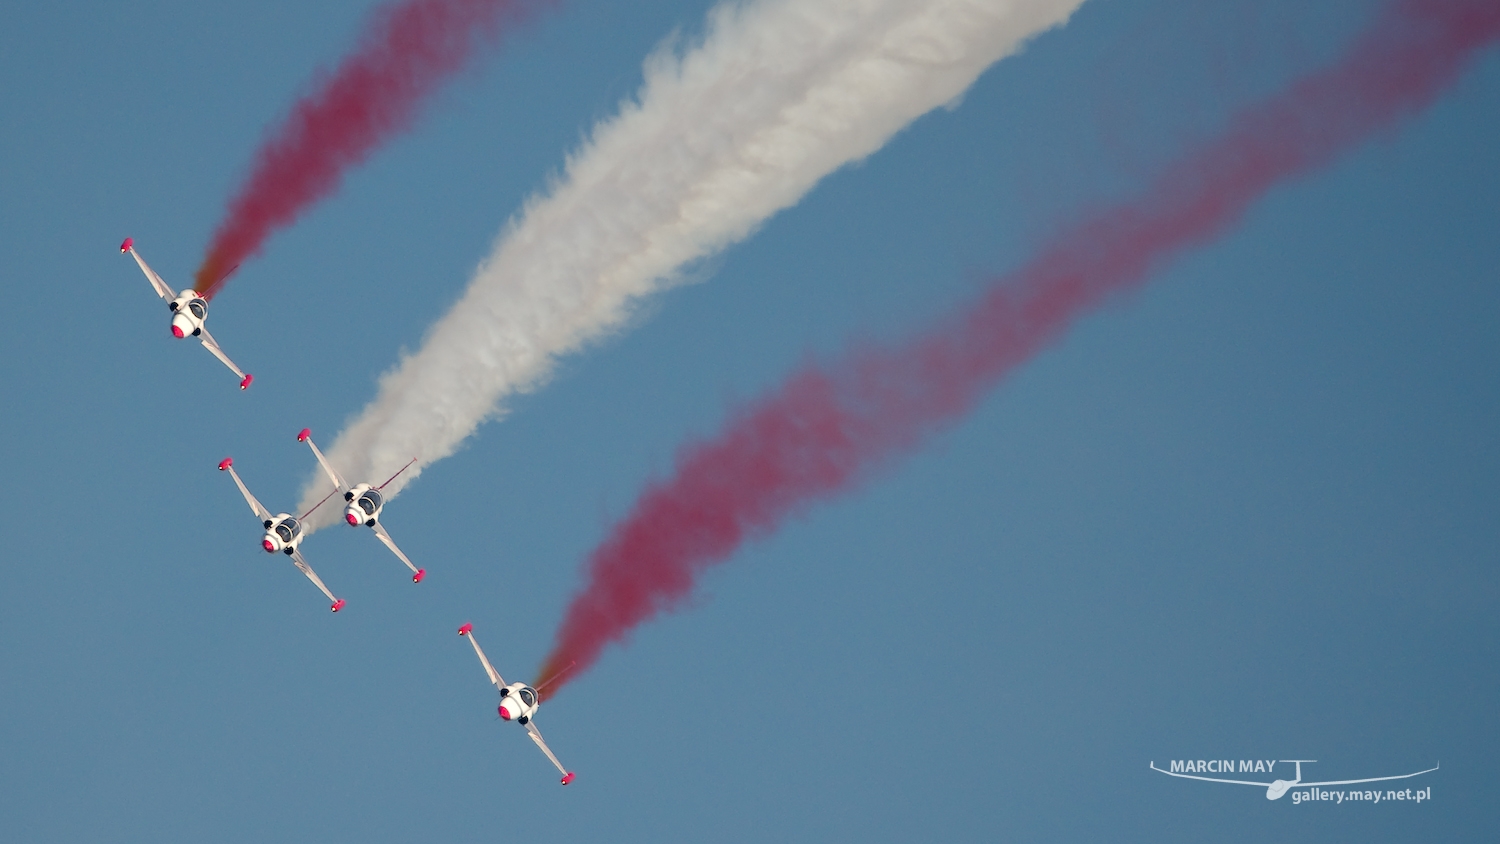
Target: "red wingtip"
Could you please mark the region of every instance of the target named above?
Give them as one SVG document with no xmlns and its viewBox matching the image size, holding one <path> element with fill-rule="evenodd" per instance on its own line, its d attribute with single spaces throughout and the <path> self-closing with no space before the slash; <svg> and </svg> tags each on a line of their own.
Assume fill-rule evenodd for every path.
<svg viewBox="0 0 1500 844">
<path fill-rule="evenodd" d="M 310 428 L 303 428 L 298 434 L 296 439 L 300 442 L 306 442 L 310 437 Z"/>
<path fill-rule="evenodd" d="M 338 599 L 333 603 L 331 607 L 331 611 L 336 613 L 345 606 L 346 602 L 344 599 Z"/>
<path fill-rule="evenodd" d="M 420 583 L 424 579 L 426 574 L 425 569 L 419 569 L 413 576 L 412 581 L 415 583 Z"/>
<path fill-rule="evenodd" d="M 222 471 L 226 470 L 233 465 L 232 457 L 225 457 L 218 465 L 218 469 Z"/>
<path fill-rule="evenodd" d="M 133 245 L 133 238 L 127 237 L 122 243 L 119 250 L 124 253 L 129 251 Z"/>
<path fill-rule="evenodd" d="M 473 627 L 472 623 L 466 623 L 458 629 L 458 634 L 461 636 L 465 635 L 471 632 Z"/>
<path fill-rule="evenodd" d="M 250 386 L 254 379 L 253 374 L 249 374 L 247 373 L 240 383 L 240 390 L 246 390 Z"/>
<path fill-rule="evenodd" d="M 561 784 L 566 786 L 572 782 L 575 777 L 575 772 L 568 772 L 561 780 Z"/>
</svg>

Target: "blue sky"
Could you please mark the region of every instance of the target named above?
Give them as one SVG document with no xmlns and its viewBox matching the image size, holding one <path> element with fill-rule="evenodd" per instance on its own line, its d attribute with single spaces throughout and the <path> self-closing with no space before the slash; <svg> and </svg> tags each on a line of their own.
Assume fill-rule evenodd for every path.
<svg viewBox="0 0 1500 844">
<path fill-rule="evenodd" d="M 455 628 L 468 620 L 507 679 L 526 679 L 546 650 L 586 554 L 688 437 L 713 432 L 729 408 L 855 336 L 889 336 L 962 301 L 1080 211 L 1124 195 L 1239 106 L 1329 59 L 1372 15 L 1374 2 L 1184 4 L 1091 0 L 1069 24 L 987 72 L 956 108 L 931 114 L 704 268 L 707 281 L 657 297 L 627 331 L 566 362 L 558 378 L 425 475 L 386 510 L 385 524 L 429 578 L 418 587 L 371 537 L 342 529 L 317 534 L 304 551 L 350 607 L 336 616 L 291 566 L 258 550 L 256 526 L 216 461 L 227 454 L 271 509 L 290 507 L 314 462 L 293 436 L 304 425 L 325 441 L 374 394 L 375 381 L 456 298 L 501 225 L 640 80 L 640 60 L 672 29 L 696 30 L 708 2 L 563 3 L 443 91 L 415 130 L 381 151 L 214 299 L 214 335 L 258 380 L 246 395 L 207 353 L 170 340 L 161 304 L 117 245 L 127 234 L 167 281 L 182 287 L 263 133 L 313 74 L 344 54 L 370 4 L 261 4 L 253 13 L 188 4 L 33 6 L 10 11 L 0 41 L 2 239 L 11 266 L 0 326 L 8 575 L 0 593 L 0 834 L 18 841 L 572 840 L 1185 840 L 1470 839 L 1493 833 L 1496 561 L 1500 170 L 1500 56 L 1491 50 L 1432 111 L 1267 197 L 1229 237 L 1190 254 L 1023 368 L 964 422 L 852 495 L 817 507 L 709 576 L 693 605 L 642 630 L 544 708 L 537 722 L 578 781 L 566 789 L 516 728 L 496 723 L 493 692 Z M 1244 788 L 1171 780 L 1145 766 L 1181 758 L 1313 758 L 1317 778 L 1357 778 L 1442 766 L 1426 805 L 1293 805 Z"/>
</svg>

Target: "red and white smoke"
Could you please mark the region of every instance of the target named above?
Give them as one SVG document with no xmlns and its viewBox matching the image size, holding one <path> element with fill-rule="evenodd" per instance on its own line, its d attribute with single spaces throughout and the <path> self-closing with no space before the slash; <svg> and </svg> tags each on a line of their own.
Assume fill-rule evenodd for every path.
<svg viewBox="0 0 1500 844">
<path fill-rule="evenodd" d="M 701 571 L 726 560 L 745 540 L 770 534 L 790 516 L 861 481 L 873 468 L 921 444 L 925 436 L 964 415 L 986 391 L 1114 294 L 1137 287 L 1169 259 L 1226 231 L 1267 189 L 1325 164 L 1376 132 L 1426 107 L 1459 76 L 1474 53 L 1500 39 L 1500 4 L 1491 0 L 1395 0 L 1334 64 L 1235 116 L 1221 134 L 1170 166 L 1137 198 L 1092 215 L 1053 239 L 1031 261 L 996 282 L 986 294 L 902 343 L 857 348 L 829 364 L 806 366 L 778 389 L 738 411 L 718 436 L 684 446 L 669 477 L 652 483 L 588 560 L 585 585 L 570 604 L 539 677 L 575 661 L 578 668 L 559 681 L 564 684 L 596 662 L 606 645 L 623 640 L 631 629 L 686 599 Z"/>
<path fill-rule="evenodd" d="M 464 66 L 476 48 L 546 0 L 405 0 L 375 9 L 354 52 L 311 93 L 299 100 L 283 123 L 273 130 L 257 152 L 251 174 L 230 204 L 195 275 L 194 290 L 210 299 L 242 261 L 256 254 L 273 231 L 291 224 L 309 206 L 337 190 L 345 170 L 362 162 L 377 146 L 411 126 L 423 101 Z"/>
</svg>

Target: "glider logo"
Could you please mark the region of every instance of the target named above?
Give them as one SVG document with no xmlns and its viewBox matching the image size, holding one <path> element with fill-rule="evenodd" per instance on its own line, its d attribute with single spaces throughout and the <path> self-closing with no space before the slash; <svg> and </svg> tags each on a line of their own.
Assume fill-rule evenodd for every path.
<svg viewBox="0 0 1500 844">
<path fill-rule="evenodd" d="M 1303 782 L 1301 764 L 1313 764 L 1317 760 L 1238 760 L 1217 759 L 1213 760 L 1172 760 L 1167 770 L 1150 763 L 1151 769 L 1170 776 L 1211 782 L 1265 787 L 1267 800 L 1277 800 L 1292 790 L 1293 804 L 1314 800 L 1333 801 L 1340 804 L 1346 800 L 1363 802 L 1406 801 L 1420 802 L 1431 799 L 1431 788 L 1415 790 L 1325 790 L 1324 786 L 1348 785 L 1406 779 L 1438 770 L 1438 766 L 1413 773 L 1379 777 L 1333 781 Z M 1295 765 L 1295 777 L 1290 780 L 1277 778 L 1269 782 L 1204 776 L 1205 773 L 1270 773 L 1277 763 Z"/>
</svg>

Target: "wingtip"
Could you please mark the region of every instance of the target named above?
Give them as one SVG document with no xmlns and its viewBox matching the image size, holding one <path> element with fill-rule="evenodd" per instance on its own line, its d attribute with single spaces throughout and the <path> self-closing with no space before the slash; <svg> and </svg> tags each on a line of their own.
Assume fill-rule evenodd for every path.
<svg viewBox="0 0 1500 844">
<path fill-rule="evenodd" d="M 464 623 L 458 630 L 458 635 L 463 636 L 468 634 L 472 631 L 473 623 Z"/>
<path fill-rule="evenodd" d="M 133 245 L 133 237 L 128 237 L 121 243 L 120 250 L 121 254 L 128 252 Z"/>
<path fill-rule="evenodd" d="M 345 599 L 337 599 L 331 606 L 331 611 L 335 613 L 339 612 L 344 607 L 346 603 Z"/>
<path fill-rule="evenodd" d="M 218 468 L 220 471 L 224 471 L 230 468 L 233 464 L 232 457 L 227 457 L 218 463 Z"/>
<path fill-rule="evenodd" d="M 304 428 L 298 433 L 297 438 L 298 442 L 306 442 L 310 437 L 310 428 Z"/>
<path fill-rule="evenodd" d="M 246 390 L 250 386 L 254 379 L 253 373 L 252 375 L 247 373 L 241 381 L 239 386 L 242 391 Z"/>
<path fill-rule="evenodd" d="M 426 573 L 425 569 L 420 569 L 413 575 L 412 580 L 413 583 L 421 583 L 425 577 Z"/>
<path fill-rule="evenodd" d="M 561 784 L 565 786 L 569 784 L 574 780 L 575 776 L 575 772 L 568 772 L 561 780 Z"/>
</svg>

